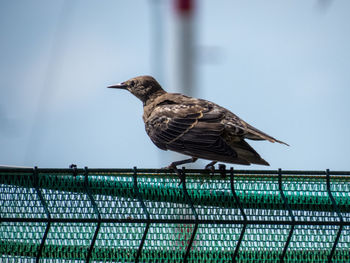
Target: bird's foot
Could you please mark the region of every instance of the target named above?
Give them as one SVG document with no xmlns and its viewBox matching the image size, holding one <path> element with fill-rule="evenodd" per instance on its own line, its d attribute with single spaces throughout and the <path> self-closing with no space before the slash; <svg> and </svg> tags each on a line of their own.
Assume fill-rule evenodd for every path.
<svg viewBox="0 0 350 263">
<path fill-rule="evenodd" d="M 191 158 L 179 161 L 173 162 L 167 167 L 165 168 L 172 170 L 179 176 L 180 180 L 179 187 L 184 181 L 185 183 L 185 175 L 183 171 L 178 169 L 177 166 L 180 165 L 189 163 L 193 163 L 193 162 L 197 161 L 198 158 L 194 157 L 191 157 Z"/>
<path fill-rule="evenodd" d="M 176 169 L 176 166 L 189 163 L 193 163 L 197 161 L 199 159 L 195 157 L 191 157 L 191 158 L 183 160 L 172 162 L 168 167 L 168 169 L 173 169 L 175 167 Z"/>
<path fill-rule="evenodd" d="M 73 176 L 77 176 L 77 165 L 72 163 L 72 164 L 69 165 L 69 168 L 72 169 L 73 173 Z"/>
<path fill-rule="evenodd" d="M 211 162 L 205 166 L 205 170 L 207 170 L 213 174 L 211 175 L 214 175 L 215 169 L 215 165 L 217 162 L 218 161 L 213 161 Z M 224 164 L 219 164 L 218 167 L 218 171 L 219 171 L 221 176 L 224 177 L 226 176 L 226 165 Z"/>
<path fill-rule="evenodd" d="M 180 181 L 178 185 L 178 186 L 182 186 L 180 185 L 185 183 L 185 174 L 183 170 L 179 169 L 178 169 L 176 165 L 171 164 L 171 165 L 168 166 L 168 169 L 170 169 L 174 171 L 178 177 L 179 177 Z"/>
<path fill-rule="evenodd" d="M 215 165 L 217 162 L 218 161 L 213 161 L 211 162 L 205 166 L 205 170 L 209 170 L 207 171 L 214 173 L 215 171 Z"/>
<path fill-rule="evenodd" d="M 72 163 L 72 164 L 69 165 L 69 168 L 72 169 L 77 168 L 77 165 Z"/>
</svg>

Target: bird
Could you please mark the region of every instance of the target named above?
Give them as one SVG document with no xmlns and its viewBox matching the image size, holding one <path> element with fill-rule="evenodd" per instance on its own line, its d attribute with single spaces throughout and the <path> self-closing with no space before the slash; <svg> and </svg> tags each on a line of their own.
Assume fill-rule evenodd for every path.
<svg viewBox="0 0 350 263">
<path fill-rule="evenodd" d="M 248 165 L 252 164 L 269 166 L 269 163 L 262 158 L 246 141 L 246 139 L 257 141 L 265 140 L 274 143 L 275 142 L 289 146 L 288 144 L 273 137 L 263 132 L 249 124 L 227 109 L 213 102 L 206 100 L 192 97 L 177 93 L 169 93 L 164 90 L 154 77 L 145 75 L 132 78 L 126 81 L 107 87 L 112 88 L 127 90 L 143 102 L 143 120 L 145 125 L 145 129 L 152 142 L 160 149 L 174 151 L 191 157 L 184 160 L 172 162 L 168 167 L 176 170 L 178 165 L 195 162 L 199 159 L 205 159 L 211 162 L 204 168 L 213 170 L 215 164 L 219 162 L 243 165 Z"/>
</svg>

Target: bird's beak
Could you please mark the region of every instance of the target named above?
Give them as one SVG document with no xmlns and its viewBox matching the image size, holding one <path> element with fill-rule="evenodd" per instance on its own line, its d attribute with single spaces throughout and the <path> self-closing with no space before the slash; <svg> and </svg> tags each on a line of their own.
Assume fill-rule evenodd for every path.
<svg viewBox="0 0 350 263">
<path fill-rule="evenodd" d="M 106 88 L 110 88 L 123 89 L 127 89 L 128 85 L 122 82 L 122 83 L 117 84 L 115 85 L 109 86 Z"/>
</svg>

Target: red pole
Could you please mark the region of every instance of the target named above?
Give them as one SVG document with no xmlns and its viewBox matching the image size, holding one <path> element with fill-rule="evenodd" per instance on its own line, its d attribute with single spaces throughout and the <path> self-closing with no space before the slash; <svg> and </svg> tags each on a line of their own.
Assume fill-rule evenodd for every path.
<svg viewBox="0 0 350 263">
<path fill-rule="evenodd" d="M 188 95 L 194 96 L 194 56 L 194 32 L 193 28 L 194 6 L 194 0 L 174 0 L 176 24 L 175 41 L 176 48 L 175 67 L 176 88 L 180 91 Z"/>
<path fill-rule="evenodd" d="M 191 13 L 193 9 L 193 0 L 175 0 L 175 7 L 176 11 L 180 13 L 180 15 L 188 13 Z"/>
</svg>

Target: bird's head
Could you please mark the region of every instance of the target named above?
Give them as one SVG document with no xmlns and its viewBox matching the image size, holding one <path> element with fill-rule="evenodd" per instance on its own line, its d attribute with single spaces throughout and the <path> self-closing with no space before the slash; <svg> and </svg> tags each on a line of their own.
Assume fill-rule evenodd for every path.
<svg viewBox="0 0 350 263">
<path fill-rule="evenodd" d="M 144 105 L 147 104 L 148 99 L 153 99 L 165 93 L 165 92 L 161 87 L 160 85 L 153 77 L 149 76 L 137 76 L 139 77 L 132 78 L 128 80 L 118 84 L 111 86 L 107 87 L 109 88 L 113 88 L 122 89 L 128 90 L 130 92 L 142 101 Z"/>
</svg>

